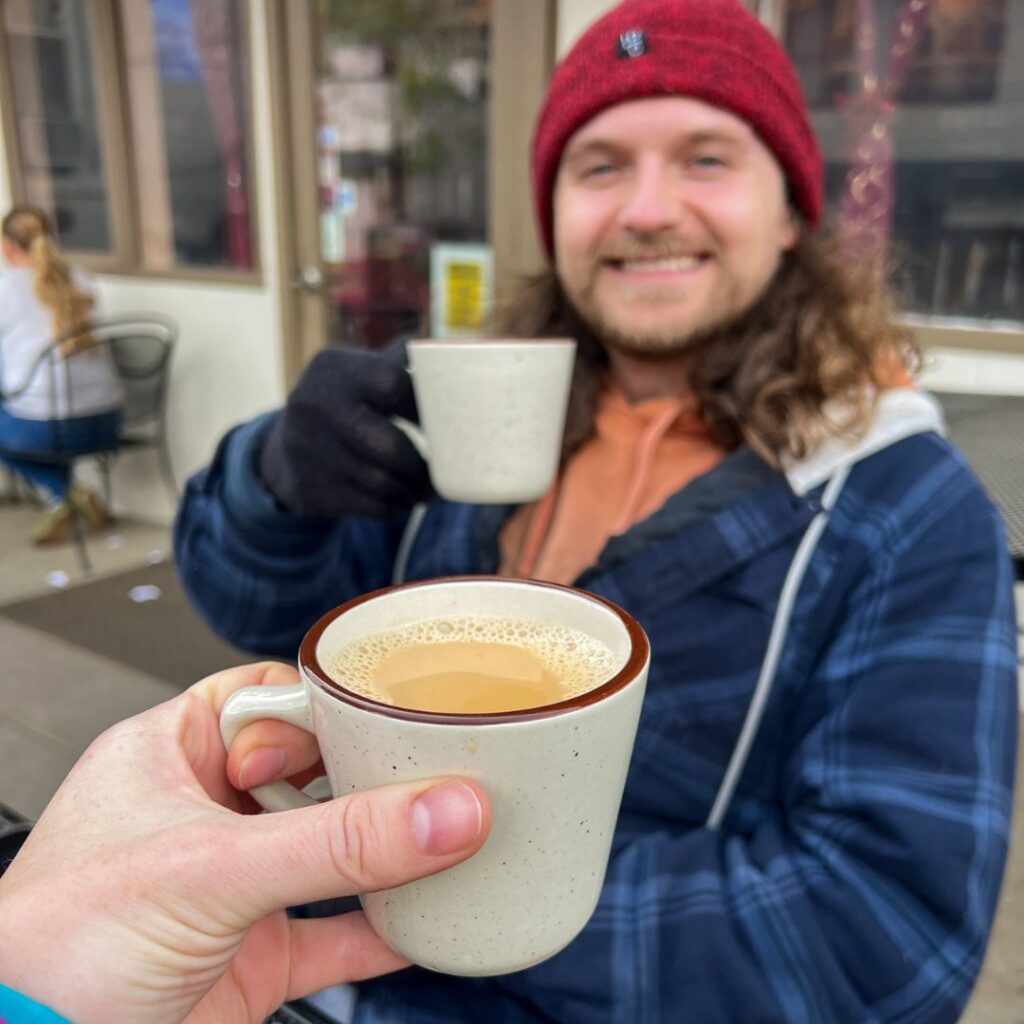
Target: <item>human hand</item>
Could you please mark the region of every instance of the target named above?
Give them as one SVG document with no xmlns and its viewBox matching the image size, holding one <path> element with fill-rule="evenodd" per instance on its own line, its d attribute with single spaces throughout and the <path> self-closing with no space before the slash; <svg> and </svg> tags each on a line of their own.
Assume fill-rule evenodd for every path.
<svg viewBox="0 0 1024 1024">
<path fill-rule="evenodd" d="M 490 826 L 487 798 L 471 783 L 450 779 L 391 786 L 294 811 L 246 816 L 256 805 L 228 784 L 219 713 L 229 694 L 244 686 L 293 684 L 295 670 L 273 662 L 224 671 L 201 681 L 177 698 L 111 728 L 94 742 L 71 771 L 0 882 L 0 981 L 79 1024 L 172 1024 L 257 1024 L 284 1002 L 334 984 L 371 977 L 406 965 L 373 931 L 361 911 L 332 918 L 288 920 L 283 907 L 391 887 L 454 865 L 480 848 Z"/>
<path fill-rule="evenodd" d="M 350 515 L 380 518 L 400 515 L 433 493 L 426 463 L 405 434 L 390 421 L 393 415 L 416 421 L 416 407 L 403 344 L 394 344 L 382 352 L 333 347 L 317 353 L 301 377 L 267 435 L 259 456 L 259 477 L 284 508 L 301 517 L 334 518 Z"/>
</svg>

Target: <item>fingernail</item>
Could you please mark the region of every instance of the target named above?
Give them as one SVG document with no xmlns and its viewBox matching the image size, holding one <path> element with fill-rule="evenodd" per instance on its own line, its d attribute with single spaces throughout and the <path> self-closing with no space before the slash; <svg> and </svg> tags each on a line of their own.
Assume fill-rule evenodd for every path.
<svg viewBox="0 0 1024 1024">
<path fill-rule="evenodd" d="M 421 794 L 412 804 L 412 827 L 414 842 L 420 851 L 432 855 L 445 855 L 463 850 L 478 838 L 482 825 L 483 811 L 476 793 L 463 783 L 443 783 Z"/>
<path fill-rule="evenodd" d="M 245 790 L 265 784 L 278 778 L 286 766 L 286 755 L 280 748 L 264 747 L 250 752 L 243 760 L 239 769 L 239 788 Z"/>
</svg>

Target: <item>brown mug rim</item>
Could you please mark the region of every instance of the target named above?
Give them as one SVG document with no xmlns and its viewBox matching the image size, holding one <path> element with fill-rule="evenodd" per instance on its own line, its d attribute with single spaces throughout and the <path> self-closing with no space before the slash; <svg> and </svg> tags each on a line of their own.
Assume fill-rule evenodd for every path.
<svg viewBox="0 0 1024 1024">
<path fill-rule="evenodd" d="M 611 601 L 590 592 L 549 582 L 491 575 L 439 577 L 380 588 L 352 599 L 324 614 L 307 632 L 300 645 L 298 660 L 301 671 L 325 693 L 353 707 L 399 720 L 431 724 L 470 725 L 506 724 L 533 721 L 557 716 L 601 702 L 633 682 L 649 658 L 650 648 L 648 638 L 635 618 Z M 456 584 L 485 583 L 518 584 L 570 593 L 606 607 L 616 615 L 626 628 L 630 643 L 630 654 L 622 668 L 603 684 L 567 700 L 530 709 L 470 714 L 426 711 L 404 708 L 373 700 L 346 688 L 331 677 L 320 663 L 316 651 L 322 635 L 333 622 L 357 606 L 385 595 L 406 590 L 452 583 Z"/>
</svg>

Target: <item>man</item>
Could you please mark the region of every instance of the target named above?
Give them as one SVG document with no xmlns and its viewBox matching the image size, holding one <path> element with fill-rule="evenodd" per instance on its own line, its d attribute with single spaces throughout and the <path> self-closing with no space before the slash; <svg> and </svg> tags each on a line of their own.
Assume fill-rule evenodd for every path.
<svg viewBox="0 0 1024 1024">
<path fill-rule="evenodd" d="M 907 335 L 892 323 L 877 273 L 858 274 L 816 235 L 822 208 L 821 162 L 794 71 L 777 42 L 734 0 L 625 0 L 583 36 L 555 72 L 535 132 L 531 166 L 539 226 L 552 266 L 504 317 L 504 333 L 575 336 L 580 346 L 560 477 L 539 504 L 501 510 L 430 501 L 420 527 L 406 536 L 408 578 L 497 571 L 577 584 L 620 603 L 640 620 L 653 644 L 649 687 L 602 899 L 588 927 L 561 955 L 518 975 L 472 982 L 413 972 L 361 987 L 357 1021 L 752 1022 L 955 1021 L 981 966 L 1006 854 L 1016 739 L 1015 644 L 1010 571 L 997 516 L 960 458 L 941 437 L 935 405 L 909 387 Z M 240 427 L 225 438 L 211 467 L 192 481 L 176 531 L 183 580 L 210 623 L 241 645 L 291 656 L 304 628 L 329 606 L 389 581 L 411 504 L 430 497 L 424 468 L 386 417 L 415 411 L 398 357 L 332 352 L 317 356 L 282 412 Z M 257 726 L 232 751 L 246 787 L 300 770 L 316 756 L 303 741 Z"/>
</svg>

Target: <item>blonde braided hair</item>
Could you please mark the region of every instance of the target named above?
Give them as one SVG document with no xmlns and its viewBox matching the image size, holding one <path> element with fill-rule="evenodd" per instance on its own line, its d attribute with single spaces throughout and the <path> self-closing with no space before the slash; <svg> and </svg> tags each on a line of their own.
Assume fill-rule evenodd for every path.
<svg viewBox="0 0 1024 1024">
<path fill-rule="evenodd" d="M 33 206 L 15 206 L 4 218 L 0 229 L 0 233 L 20 250 L 28 255 L 34 276 L 35 293 L 40 302 L 53 312 L 53 326 L 55 337 L 87 325 L 94 305 L 93 297 L 74 283 L 70 267 L 61 254 L 55 242 L 49 219 L 43 211 Z M 89 331 L 78 331 L 61 343 L 59 350 L 61 357 L 66 357 L 95 347 L 95 340 Z"/>
</svg>

